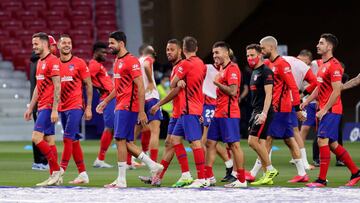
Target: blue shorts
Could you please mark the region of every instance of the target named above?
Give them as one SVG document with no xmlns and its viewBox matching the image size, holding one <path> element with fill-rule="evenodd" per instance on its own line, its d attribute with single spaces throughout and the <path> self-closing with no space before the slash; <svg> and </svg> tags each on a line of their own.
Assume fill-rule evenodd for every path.
<svg viewBox="0 0 360 203">
<path fill-rule="evenodd" d="M 202 129 L 200 121 L 200 116 L 198 115 L 191 115 L 185 114 L 187 115 L 181 115 L 181 116 L 176 123 L 172 135 L 184 137 L 186 141 L 193 142 L 191 141 L 201 140 L 202 136 Z"/>
<path fill-rule="evenodd" d="M 103 113 L 104 126 L 107 128 L 113 129 L 114 127 L 114 119 L 115 115 L 114 112 L 116 103 L 116 99 L 112 99 L 107 105 L 104 110 Z"/>
<path fill-rule="evenodd" d="M 135 126 L 137 123 L 138 116 L 138 112 L 133 112 L 125 110 L 116 110 L 115 113 L 114 133 L 114 137 L 117 139 L 125 139 L 129 142 L 134 140 L 134 130 Z"/>
<path fill-rule="evenodd" d="M 204 119 L 203 126 L 207 126 L 206 127 L 210 126 L 210 124 L 213 119 L 215 111 L 215 105 L 209 105 L 205 104 L 203 107 L 203 111 L 202 115 Z"/>
<path fill-rule="evenodd" d="M 323 138 L 329 138 L 329 142 L 331 143 L 338 140 L 339 126 L 340 126 L 341 118 L 342 115 L 338 114 L 330 113 L 326 113 L 322 118 L 320 121 L 318 129 L 318 137 Z"/>
<path fill-rule="evenodd" d="M 207 139 L 217 141 L 221 141 L 225 143 L 230 143 L 239 142 L 240 140 L 240 118 L 217 118 L 215 117 L 212 122 L 209 128 L 208 132 Z"/>
<path fill-rule="evenodd" d="M 302 124 L 302 125 L 309 126 L 316 126 L 316 103 L 310 103 L 309 105 L 305 107 L 305 110 L 307 114 L 307 118 L 306 119 Z"/>
<path fill-rule="evenodd" d="M 292 123 L 290 119 L 291 113 L 279 112 L 275 112 L 271 123 L 268 130 L 268 135 L 274 138 L 285 139 L 292 137 L 293 137 L 293 128 Z"/>
<path fill-rule="evenodd" d="M 68 110 L 60 113 L 61 115 L 61 121 L 64 133 L 63 134 L 64 138 L 68 138 L 72 140 L 78 140 L 82 138 L 82 137 L 80 134 L 80 129 L 81 121 L 83 114 L 83 110 L 81 109 L 71 109 L 73 110 Z"/>
<path fill-rule="evenodd" d="M 145 101 L 145 111 L 149 122 L 153 120 L 163 120 L 163 117 L 161 109 L 158 110 L 155 114 L 156 115 L 152 115 L 150 112 L 151 108 L 156 104 L 160 101 L 159 100 L 154 98 L 150 99 Z"/>
<path fill-rule="evenodd" d="M 42 133 L 46 136 L 49 135 L 54 135 L 55 133 L 55 127 L 54 123 L 51 122 L 51 115 L 52 109 L 43 109 L 38 112 L 38 114 L 34 127 L 34 131 L 36 131 Z"/>
<path fill-rule="evenodd" d="M 293 106 L 290 118 L 292 125 L 293 128 L 298 127 L 299 127 L 299 123 L 296 112 L 294 107 Z"/>
<path fill-rule="evenodd" d="M 179 118 L 170 118 L 170 120 L 168 126 L 167 134 L 170 135 L 172 135 L 176 124 L 178 119 Z"/>
</svg>

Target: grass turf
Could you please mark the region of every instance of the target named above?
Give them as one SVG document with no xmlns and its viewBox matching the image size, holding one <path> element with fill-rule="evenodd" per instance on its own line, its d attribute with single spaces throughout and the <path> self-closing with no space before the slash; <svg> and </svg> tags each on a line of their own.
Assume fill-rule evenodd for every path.
<svg viewBox="0 0 360 203">
<path fill-rule="evenodd" d="M 48 177 L 48 172 L 31 170 L 31 165 L 33 161 L 31 150 L 25 150 L 23 146 L 31 144 L 30 142 L 0 142 L 0 186 L 12 186 L 25 187 L 34 186 L 35 184 L 44 180 Z M 105 184 L 112 182 L 117 177 L 117 168 L 103 169 L 93 168 L 92 164 L 96 157 L 99 147 L 99 141 L 82 141 L 87 171 L 90 178 L 90 184 L 86 185 L 92 187 L 101 187 Z M 280 174 L 274 181 L 274 186 L 297 187 L 301 187 L 305 185 L 300 183 L 294 184 L 287 183 L 287 181 L 297 174 L 295 166 L 289 164 L 290 156 L 289 151 L 282 141 L 274 141 L 274 146 L 280 147 L 278 151 L 273 151 L 272 158 L 274 166 L 279 170 Z M 328 174 L 328 187 L 334 187 L 343 186 L 349 180 L 350 174 L 346 167 L 335 167 L 335 158 L 333 154 Z M 171 163 L 163 179 L 162 186 L 168 187 L 175 183 L 179 177 L 181 172 L 176 158 L 174 158 Z M 133 170 L 127 170 L 127 181 L 128 187 L 149 187 L 138 180 L 138 175 L 150 175 L 146 166 Z M 251 169 L 256 158 L 255 152 L 249 148 L 247 144 L 243 141 L 241 145 L 244 151 L 245 157 L 245 165 L 247 170 Z M 360 143 L 350 143 L 346 142 L 345 146 L 351 155 L 356 164 L 360 164 Z M 218 156 L 214 168 L 214 174 L 218 181 L 217 186 L 225 185 L 219 181 L 225 175 L 225 165 Z M 78 173 L 75 164 L 72 159 L 64 177 L 64 185 L 69 185 L 68 182 L 76 177 Z M 116 161 L 116 149 L 110 146 L 106 158 L 106 162 L 115 165 Z M 192 152 L 187 152 L 192 175 L 196 178 L 196 172 Z M 308 172 L 311 180 L 314 180 L 318 176 L 319 168 Z M 308 156 L 308 160 L 311 160 L 311 143 L 307 141 L 306 145 Z M 59 155 L 59 159 L 61 158 L 62 146 L 62 142 L 57 142 Z M 159 162 L 161 158 L 163 147 L 161 147 L 159 153 Z M 160 147 L 164 144 L 162 140 Z"/>
</svg>

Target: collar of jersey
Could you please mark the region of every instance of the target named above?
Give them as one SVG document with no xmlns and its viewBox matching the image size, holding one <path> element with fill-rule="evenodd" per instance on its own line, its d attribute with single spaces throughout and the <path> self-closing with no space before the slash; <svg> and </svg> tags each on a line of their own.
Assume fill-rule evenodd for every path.
<svg viewBox="0 0 360 203">
<path fill-rule="evenodd" d="M 129 54 L 129 52 L 127 52 L 122 56 L 118 57 L 118 59 L 124 58 L 125 56 Z"/>
</svg>

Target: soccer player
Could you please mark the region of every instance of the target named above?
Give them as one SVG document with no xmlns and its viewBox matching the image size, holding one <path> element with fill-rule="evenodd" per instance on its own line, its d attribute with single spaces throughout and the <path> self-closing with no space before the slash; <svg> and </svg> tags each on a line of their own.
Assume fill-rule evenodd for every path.
<svg viewBox="0 0 360 203">
<path fill-rule="evenodd" d="M 63 141 L 64 147 L 62 155 L 61 164 L 62 169 L 66 171 L 69 161 L 72 155 L 76 164 L 79 174 L 74 180 L 69 182 L 71 184 L 85 184 L 89 183 L 89 178 L 86 171 L 83 155 L 83 152 L 79 140 L 81 139 L 80 130 L 81 120 L 84 113 L 85 120 L 90 120 L 92 116 L 91 108 L 92 102 L 92 85 L 90 73 L 86 63 L 83 59 L 73 56 L 72 51 L 72 40 L 70 36 L 66 34 L 62 34 L 59 40 L 58 47 L 60 51 L 60 60 L 61 92 L 61 101 L 60 105 L 61 121 L 64 133 L 63 134 Z M 86 87 L 87 103 L 84 111 L 83 90 L 83 82 Z"/>
<path fill-rule="evenodd" d="M 32 38 L 33 50 L 40 58 L 37 65 L 36 76 L 37 84 L 34 90 L 32 98 L 27 110 L 24 114 L 24 119 L 28 121 L 31 120 L 32 113 L 35 105 L 38 104 L 38 116 L 32 134 L 32 141 L 45 156 L 48 160 L 50 171 L 50 177 L 46 180 L 36 185 L 41 186 L 60 184 L 60 180 L 63 173 L 60 168 L 59 164 L 57 162 L 57 151 L 55 143 L 55 128 L 54 123 L 58 122 L 58 107 L 60 100 L 60 93 L 61 89 L 60 80 L 60 68 L 58 59 L 50 53 L 49 46 L 49 38 L 47 34 L 41 32 L 33 35 Z"/>
<path fill-rule="evenodd" d="M 89 68 L 91 76 L 92 86 L 93 84 L 94 90 L 98 91 L 100 95 L 100 102 L 106 98 L 110 93 L 113 89 L 113 83 L 111 78 L 108 74 L 106 68 L 101 64 L 106 61 L 107 45 L 102 42 L 96 42 L 93 46 L 93 58 L 89 62 Z M 105 127 L 101 137 L 100 146 L 99 152 L 97 157 L 93 164 L 93 167 L 98 168 L 109 168 L 113 167 L 113 166 L 105 162 L 105 156 L 108 149 L 111 143 L 113 138 L 114 128 L 114 112 L 116 100 L 114 99 L 109 102 L 109 103 L 104 110 L 103 117 Z"/>
<path fill-rule="evenodd" d="M 316 88 L 317 84 L 316 76 L 313 73 L 309 66 L 299 59 L 294 57 L 288 56 L 283 56 L 284 59 L 290 64 L 292 73 L 294 77 L 296 84 L 298 88 L 303 90 L 303 95 L 309 95 Z M 294 107 L 292 110 L 291 116 L 292 126 L 293 124 L 294 137 L 296 141 L 299 146 L 301 155 L 301 158 L 304 164 L 304 166 L 306 170 L 310 170 L 314 169 L 314 166 L 312 166 L 308 163 L 307 159 L 306 150 L 304 145 L 304 141 L 300 134 L 299 125 L 299 124 L 295 111 Z M 294 163 L 293 159 L 289 162 Z M 306 87 L 304 87 L 305 85 L 306 83 Z"/>
<path fill-rule="evenodd" d="M 163 166 L 153 161 L 133 143 L 134 139 L 134 128 L 138 121 L 141 125 L 146 126 L 148 120 L 144 108 L 145 91 L 139 62 L 136 57 L 129 53 L 126 48 L 126 34 L 120 31 L 116 31 L 109 34 L 109 47 L 113 54 L 117 56 L 114 66 L 114 71 L 115 87 L 111 93 L 97 106 L 97 112 L 102 113 L 104 109 L 111 100 L 116 97 L 114 132 L 114 136 L 116 140 L 118 160 L 118 176 L 116 180 L 111 183 L 103 186 L 107 188 L 116 188 L 127 187 L 126 178 L 126 170 L 127 164 L 126 162 L 128 150 L 133 155 L 145 163 L 150 169 L 151 173 L 155 174 L 163 169 Z"/>
<path fill-rule="evenodd" d="M 165 140 L 165 147 L 162 158 L 161 163 L 164 167 L 164 168 L 161 172 L 157 173 L 154 177 L 145 179 L 145 177 L 139 177 L 143 182 L 150 181 L 152 185 L 159 186 L 168 167 L 171 161 L 175 154 L 175 151 L 179 151 L 176 154 L 181 167 L 182 174 L 180 178 L 172 187 L 182 187 L 191 184 L 193 180 L 189 168 L 187 156 L 184 146 L 180 144 L 173 146 L 172 141 L 173 133 L 175 126 L 181 115 L 181 107 L 184 92 L 181 87 L 172 88 L 168 95 L 151 108 L 151 113 L 154 114 L 164 105 L 173 99 L 173 113 L 169 123 L 168 128 L 167 136 Z M 172 39 L 168 41 L 166 48 L 166 52 L 168 60 L 173 66 L 172 71 L 170 77 L 170 82 L 175 76 L 175 74 L 181 65 L 183 60 L 181 56 L 182 50 L 181 42 L 176 39 Z"/>
<path fill-rule="evenodd" d="M 250 129 L 249 132 L 248 143 L 251 148 L 257 153 L 258 157 L 257 163 L 259 160 L 266 171 L 267 176 L 273 178 L 276 176 L 271 176 L 271 174 L 278 174 L 277 170 L 273 167 L 266 148 L 266 140 L 268 127 L 272 120 L 273 114 L 272 99 L 274 79 L 274 75 L 270 68 L 264 65 L 262 57 L 260 45 L 256 44 L 249 44 L 246 48 L 247 59 L 249 66 L 253 70 L 250 82 L 251 99 L 252 103 L 253 111 L 249 124 Z M 247 180 L 251 181 L 255 181 L 255 176 L 248 174 Z M 273 184 L 272 179 L 266 184 Z"/>
<path fill-rule="evenodd" d="M 157 162 L 159 144 L 160 124 L 163 119 L 163 116 L 160 108 L 154 115 L 150 114 L 151 107 L 155 105 L 160 100 L 158 89 L 157 91 L 154 75 L 153 64 L 155 60 L 155 52 L 152 46 L 148 45 L 149 46 L 145 46 L 142 52 L 142 55 L 139 59 L 140 64 L 143 77 L 142 76 L 145 90 L 145 113 L 147 114 L 148 122 L 148 128 L 151 132 L 150 141 L 149 145 L 150 157 L 153 161 Z M 135 130 L 135 139 L 139 135 L 142 130 L 142 125 L 136 125 Z"/>
<path fill-rule="evenodd" d="M 290 118 L 293 105 L 294 107 L 298 118 L 301 122 L 305 119 L 300 109 L 300 100 L 299 91 L 291 71 L 291 66 L 277 53 L 277 41 L 273 36 L 268 36 L 261 39 L 260 43 L 264 57 L 269 59 L 265 64 L 270 67 L 274 74 L 273 100 L 272 103 L 274 110 L 274 115 L 271 123 L 269 126 L 267 140 L 267 149 L 270 154 L 273 139 L 278 138 L 283 139 L 286 144 L 289 148 L 297 169 L 298 175 L 288 182 L 307 182 L 309 178 L 308 177 L 305 170 L 298 145 L 293 136 L 293 130 Z M 260 185 L 269 183 L 278 173 L 271 173 L 262 177 L 258 181 L 250 183 L 253 185 Z M 261 164 L 257 161 L 251 173 L 254 177 L 261 168 Z"/>
<path fill-rule="evenodd" d="M 347 151 L 337 142 L 338 138 L 338 130 L 342 112 L 341 90 L 342 86 L 341 78 L 342 80 L 343 69 L 340 63 L 333 55 L 333 53 L 338 44 L 338 39 L 332 34 L 326 33 L 321 35 L 317 47 L 317 53 L 321 56 L 323 64 L 319 68 L 317 76 L 318 86 L 302 105 L 303 108 L 308 105 L 313 99 L 317 98 L 319 105 L 319 111 L 315 114 L 320 121 L 318 129 L 318 141 L 320 152 L 320 172 L 317 180 L 305 185 L 309 187 L 325 187 L 327 184 L 327 173 L 331 158 L 330 150 L 347 166 L 351 173 L 350 181 L 345 186 L 354 186 L 360 179 L 360 170 L 355 164 Z"/>
<path fill-rule="evenodd" d="M 215 159 L 217 142 L 220 141 L 227 143 L 233 153 L 235 165 L 237 169 L 237 180 L 224 186 L 230 188 L 247 187 L 247 183 L 245 179 L 244 159 L 244 155 L 240 145 L 240 109 L 238 104 L 240 92 L 241 75 L 239 67 L 229 59 L 229 50 L 230 46 L 226 43 L 222 41 L 214 43 L 212 50 L 215 64 L 220 67 L 219 73 L 216 76 L 213 83 L 218 87 L 217 92 L 216 105 L 214 119 L 209 128 L 206 145 L 207 149 L 206 160 L 206 176 L 207 180 L 206 182 L 207 186 L 211 185 L 211 182 L 214 182 L 214 175 L 212 169 Z"/>
</svg>

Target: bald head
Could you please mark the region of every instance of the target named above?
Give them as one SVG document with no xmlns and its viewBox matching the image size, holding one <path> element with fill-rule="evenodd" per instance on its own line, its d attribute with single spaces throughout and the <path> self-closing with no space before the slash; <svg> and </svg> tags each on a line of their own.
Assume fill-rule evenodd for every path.
<svg viewBox="0 0 360 203">
<path fill-rule="evenodd" d="M 260 40 L 261 50 L 262 48 L 262 53 L 265 58 L 269 58 L 272 59 L 272 58 L 277 56 L 277 46 L 278 44 L 276 39 L 272 36 L 266 36 Z"/>
</svg>

